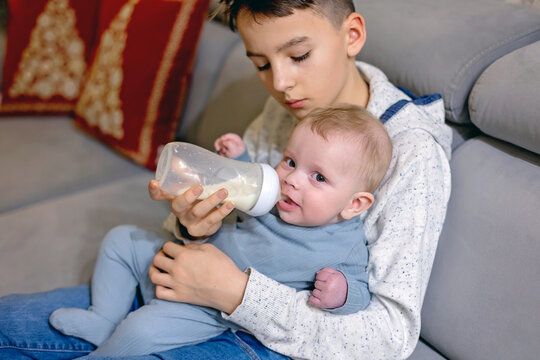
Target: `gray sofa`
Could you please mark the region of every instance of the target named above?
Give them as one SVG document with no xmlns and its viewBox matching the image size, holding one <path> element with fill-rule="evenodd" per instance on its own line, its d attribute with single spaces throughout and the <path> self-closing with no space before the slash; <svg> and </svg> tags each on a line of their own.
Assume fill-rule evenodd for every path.
<svg viewBox="0 0 540 360">
<path fill-rule="evenodd" d="M 421 340 L 410 359 L 537 359 L 540 353 L 540 288 L 537 284 L 540 277 L 540 227 L 538 205 L 540 201 L 540 9 L 537 1 L 498 0 L 452 1 L 413 0 L 401 2 L 387 0 L 355 1 L 358 10 L 366 19 L 368 41 L 359 58 L 383 69 L 392 81 L 417 93 L 441 93 L 445 101 L 448 122 L 454 129 L 452 168 L 452 194 L 424 304 Z M 148 198 L 146 187 L 153 174 L 133 163 L 76 129 L 67 117 L 44 118 L 0 118 L 0 295 L 41 291 L 89 282 L 101 238 L 115 225 L 132 223 L 158 229 L 169 210 L 167 204 L 154 202 Z M 241 132 L 261 109 L 266 95 L 237 35 L 218 22 L 206 22 L 199 46 L 193 84 L 178 133 L 179 139 L 210 147 L 215 136 L 230 131 Z"/>
</svg>

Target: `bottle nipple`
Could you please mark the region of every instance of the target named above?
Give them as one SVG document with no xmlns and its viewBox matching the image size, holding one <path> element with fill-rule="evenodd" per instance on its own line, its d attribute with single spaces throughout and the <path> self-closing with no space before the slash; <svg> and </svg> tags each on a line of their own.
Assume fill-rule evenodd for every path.
<svg viewBox="0 0 540 360">
<path fill-rule="evenodd" d="M 281 193 L 280 188 L 280 184 L 278 176 L 275 170 L 269 164 L 259 164 L 262 170 L 262 182 L 258 198 L 256 202 L 250 210 L 246 212 L 248 214 L 252 216 L 259 216 L 267 213 L 274 207 Z"/>
</svg>

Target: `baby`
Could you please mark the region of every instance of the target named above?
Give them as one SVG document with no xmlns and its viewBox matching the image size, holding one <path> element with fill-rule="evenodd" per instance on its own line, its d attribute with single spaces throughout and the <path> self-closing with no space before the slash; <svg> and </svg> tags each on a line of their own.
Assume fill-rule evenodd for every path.
<svg viewBox="0 0 540 360">
<path fill-rule="evenodd" d="M 224 224 L 219 231 L 206 240 L 227 254 L 242 269 L 253 268 L 277 281 L 300 290 L 313 289 L 310 302 L 314 305 L 339 314 L 353 313 L 364 309 L 370 302 L 366 269 L 368 257 L 362 223 L 358 216 L 370 207 L 374 199 L 373 194 L 385 175 L 392 157 L 392 143 L 380 121 L 361 108 L 349 104 L 338 107 L 314 110 L 297 125 L 290 138 L 282 160 L 276 169 L 280 182 L 282 199 L 270 213 L 259 217 L 251 217 L 239 212 L 234 222 Z M 102 245 L 92 280 L 92 304 L 89 310 L 60 308 L 51 314 L 50 322 L 57 329 L 65 334 L 82 338 L 99 347 L 91 355 L 141 355 L 205 341 L 228 329 L 239 329 L 225 315 L 213 309 L 198 306 L 155 299 L 147 271 L 164 240 L 147 232 L 132 232 L 129 239 L 106 235 Z M 228 135 L 217 141 L 217 151 L 228 156 L 246 155 L 242 139 Z M 136 286 L 140 286 L 145 305 L 129 314 Z M 327 286 L 326 282 L 341 283 L 336 294 Z"/>
</svg>

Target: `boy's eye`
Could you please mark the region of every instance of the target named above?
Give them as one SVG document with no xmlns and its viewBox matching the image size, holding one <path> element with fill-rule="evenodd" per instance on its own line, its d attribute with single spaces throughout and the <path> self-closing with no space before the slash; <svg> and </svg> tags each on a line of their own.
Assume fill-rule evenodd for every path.
<svg viewBox="0 0 540 360">
<path fill-rule="evenodd" d="M 295 168 L 295 164 L 294 160 L 293 160 L 289 158 L 285 159 L 285 161 L 286 165 L 292 168 Z"/>
<path fill-rule="evenodd" d="M 262 66 L 258 66 L 256 65 L 258 71 L 264 71 L 270 68 L 270 63 L 267 63 Z"/>
<path fill-rule="evenodd" d="M 312 176 L 315 181 L 320 182 L 326 182 L 326 180 L 324 176 L 322 174 L 318 173 L 314 173 Z"/>
<path fill-rule="evenodd" d="M 296 57 L 297 56 L 292 56 L 291 58 L 293 61 L 298 63 L 304 61 L 310 56 L 310 52 L 309 51 L 304 54 L 300 56 Z M 261 66 L 257 65 L 255 65 L 258 71 L 264 71 L 270 69 L 270 64 L 269 62 Z"/>
<path fill-rule="evenodd" d="M 310 56 L 310 52 L 309 51 L 304 54 L 300 56 L 296 57 L 291 57 L 294 62 L 301 62 L 305 60 Z"/>
</svg>

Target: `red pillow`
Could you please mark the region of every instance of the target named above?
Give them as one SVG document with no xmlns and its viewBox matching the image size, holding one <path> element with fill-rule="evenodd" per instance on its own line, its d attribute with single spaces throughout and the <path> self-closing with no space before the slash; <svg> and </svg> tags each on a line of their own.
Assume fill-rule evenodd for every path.
<svg viewBox="0 0 540 360">
<path fill-rule="evenodd" d="M 98 30 L 99 38 L 92 64 L 75 110 L 75 122 L 81 128 L 138 163 L 151 169 L 155 169 L 159 147 L 173 139 L 190 82 L 196 47 L 209 3 L 209 0 L 108 0 L 103 2 L 100 10 Z"/>
<path fill-rule="evenodd" d="M 69 113 L 73 108 L 77 100 L 91 54 L 96 23 L 99 0 L 8 0 L 9 11 L 6 53 L 3 66 L 2 101 L 0 112 L 12 114 L 49 113 Z"/>
</svg>

